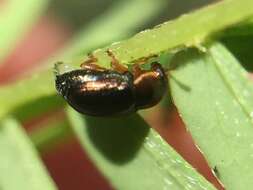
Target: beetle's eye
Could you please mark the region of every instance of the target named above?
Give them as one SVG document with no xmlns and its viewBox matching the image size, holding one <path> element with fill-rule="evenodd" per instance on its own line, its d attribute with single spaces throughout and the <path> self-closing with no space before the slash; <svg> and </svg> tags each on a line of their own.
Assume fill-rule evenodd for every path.
<svg viewBox="0 0 253 190">
<path fill-rule="evenodd" d="M 65 73 L 67 72 L 69 72 L 76 69 L 72 67 L 72 66 L 62 62 L 58 62 L 54 64 L 54 72 L 55 76 L 57 76 Z"/>
</svg>

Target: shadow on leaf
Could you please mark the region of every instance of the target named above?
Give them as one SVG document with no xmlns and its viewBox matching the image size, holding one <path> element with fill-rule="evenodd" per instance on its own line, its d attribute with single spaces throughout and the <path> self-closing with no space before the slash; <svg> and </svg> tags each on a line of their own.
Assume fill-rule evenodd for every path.
<svg viewBox="0 0 253 190">
<path fill-rule="evenodd" d="M 149 127 L 143 119 L 137 114 L 133 114 L 133 115 L 125 117 L 115 118 L 106 118 L 90 117 L 86 116 L 85 119 L 87 127 L 86 129 L 91 141 L 102 154 L 105 157 L 109 160 L 118 164 L 122 164 L 126 163 L 135 157 L 149 131 Z"/>
<path fill-rule="evenodd" d="M 197 64 L 198 62 L 194 60 L 199 60 L 201 56 L 203 58 L 205 57 L 203 57 L 205 54 L 196 48 L 189 48 L 189 49 L 176 53 L 172 59 L 170 68 L 172 74 L 173 72 L 173 70 L 177 70 L 187 66 L 187 64 L 193 64 L 191 63 Z M 172 80 L 181 88 L 186 91 L 190 93 L 191 89 L 187 83 L 187 81 L 181 81 L 175 77 L 171 74 L 170 76 L 171 80 Z M 197 75 L 196 77 L 198 77 Z"/>
</svg>

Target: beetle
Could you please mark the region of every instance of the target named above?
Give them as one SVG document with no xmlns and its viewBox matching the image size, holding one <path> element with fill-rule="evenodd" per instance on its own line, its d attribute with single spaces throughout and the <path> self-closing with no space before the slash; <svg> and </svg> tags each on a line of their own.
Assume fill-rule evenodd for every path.
<svg viewBox="0 0 253 190">
<path fill-rule="evenodd" d="M 161 99 L 167 90 L 168 83 L 166 73 L 160 64 L 156 62 L 152 62 L 150 70 L 144 70 L 140 68 L 139 64 L 134 64 L 134 65 L 131 73 L 126 66 L 121 65 L 110 50 L 106 52 L 111 58 L 111 65 L 112 69 L 107 69 L 96 65 L 97 59 L 92 55 L 90 55 L 90 59 L 82 64 L 80 69 L 73 70 L 62 74 L 56 74 L 55 85 L 58 92 L 74 109 L 83 114 L 95 116 L 116 116 L 129 114 L 137 111 L 137 110 L 151 107 L 157 104 Z"/>
</svg>

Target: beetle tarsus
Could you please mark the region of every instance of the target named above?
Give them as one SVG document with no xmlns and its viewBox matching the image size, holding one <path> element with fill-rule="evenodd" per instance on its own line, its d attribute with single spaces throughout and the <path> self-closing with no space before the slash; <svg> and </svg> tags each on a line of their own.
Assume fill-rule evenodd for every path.
<svg viewBox="0 0 253 190">
<path fill-rule="evenodd" d="M 120 73 L 124 73 L 128 71 L 128 68 L 125 66 L 119 63 L 119 62 L 116 58 L 112 51 L 108 49 L 107 51 L 106 51 L 109 57 L 111 57 L 111 65 L 112 69 Z"/>
<path fill-rule="evenodd" d="M 98 61 L 96 57 L 91 53 L 88 54 L 88 59 L 81 64 L 80 66 L 82 69 L 91 70 L 96 70 L 103 71 L 107 69 L 103 67 L 102 67 L 98 65 L 97 66 L 97 61 Z"/>
</svg>

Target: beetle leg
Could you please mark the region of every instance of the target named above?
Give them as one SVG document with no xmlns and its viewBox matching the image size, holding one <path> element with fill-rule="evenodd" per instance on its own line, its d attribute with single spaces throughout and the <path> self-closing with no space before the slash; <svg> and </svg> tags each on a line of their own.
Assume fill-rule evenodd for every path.
<svg viewBox="0 0 253 190">
<path fill-rule="evenodd" d="M 119 72 L 120 73 L 124 73 L 128 71 L 128 68 L 125 66 L 119 63 L 119 62 L 114 55 L 111 50 L 108 49 L 106 52 L 107 52 L 108 56 L 110 56 L 112 60 L 111 61 L 111 66 L 113 69 L 114 70 Z"/>
<path fill-rule="evenodd" d="M 134 74 L 134 79 L 138 78 L 139 76 L 146 72 L 147 71 L 142 70 L 140 67 L 139 63 L 135 63 L 132 68 L 133 76 Z"/>
<path fill-rule="evenodd" d="M 139 59 L 134 61 L 134 64 L 137 65 L 141 65 L 147 63 L 147 60 L 148 62 L 149 58 L 141 58 Z"/>
<path fill-rule="evenodd" d="M 82 69 L 93 70 L 103 71 L 107 69 L 96 64 L 97 63 L 97 59 L 93 54 L 89 54 L 88 57 L 89 58 L 80 65 L 80 66 Z"/>
<path fill-rule="evenodd" d="M 150 72 L 142 69 L 141 69 L 140 65 L 145 64 L 149 61 L 149 59 L 156 57 L 158 56 L 156 55 L 151 55 L 149 56 L 140 58 L 140 59 L 134 61 L 133 70 L 133 74 L 135 79 L 141 75 L 142 74 L 146 72 Z M 154 63 L 156 65 L 156 61 L 155 63 L 154 61 L 151 65 L 152 70 L 156 70 L 155 69 Z"/>
<path fill-rule="evenodd" d="M 164 73 L 168 76 L 170 76 L 170 72 L 174 70 L 173 69 L 165 68 L 161 66 L 162 65 L 157 62 L 153 62 L 152 64 L 151 62 L 151 66 L 152 70 L 158 70 L 156 69 L 163 70 Z"/>
<path fill-rule="evenodd" d="M 94 63 L 85 63 L 85 62 L 81 64 L 81 67 L 82 69 L 91 70 L 103 71 L 107 70 L 107 69 L 98 65 Z"/>
</svg>

